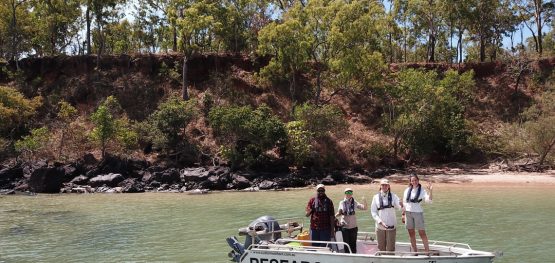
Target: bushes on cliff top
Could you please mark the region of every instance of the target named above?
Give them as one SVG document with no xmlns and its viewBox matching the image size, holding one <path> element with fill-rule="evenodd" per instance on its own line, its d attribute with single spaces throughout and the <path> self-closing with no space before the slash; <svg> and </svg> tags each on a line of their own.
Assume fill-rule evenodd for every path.
<svg viewBox="0 0 555 263">
<path fill-rule="evenodd" d="M 221 153 L 229 160 L 233 168 L 247 167 L 251 167 L 264 160 L 267 152 L 273 149 L 282 148 L 286 142 L 287 138 L 283 122 L 276 116 L 272 113 L 270 108 L 264 105 L 254 109 L 248 106 L 215 107 L 210 111 L 209 116 L 210 126 L 212 127 L 217 138 L 222 144 L 222 149 Z"/>
<path fill-rule="evenodd" d="M 42 105 L 42 97 L 36 97 L 32 99 L 27 99 L 19 92 L 15 88 L 0 86 L 0 136 L 8 136 L 14 129 L 18 128 L 25 123 L 30 121 L 30 117 L 36 114 L 36 109 Z"/>
</svg>

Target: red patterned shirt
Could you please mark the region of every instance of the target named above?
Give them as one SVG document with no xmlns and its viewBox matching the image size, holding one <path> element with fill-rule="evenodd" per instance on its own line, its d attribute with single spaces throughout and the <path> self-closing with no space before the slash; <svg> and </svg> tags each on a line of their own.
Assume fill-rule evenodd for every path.
<svg viewBox="0 0 555 263">
<path fill-rule="evenodd" d="M 315 199 L 318 197 L 312 197 L 307 204 L 307 208 L 311 208 L 312 212 L 310 216 L 310 225 L 311 229 L 320 229 L 318 230 L 327 229 L 331 229 L 332 222 L 330 221 L 334 216 L 334 208 L 333 203 L 328 197 L 324 195 L 325 196 Z"/>
</svg>

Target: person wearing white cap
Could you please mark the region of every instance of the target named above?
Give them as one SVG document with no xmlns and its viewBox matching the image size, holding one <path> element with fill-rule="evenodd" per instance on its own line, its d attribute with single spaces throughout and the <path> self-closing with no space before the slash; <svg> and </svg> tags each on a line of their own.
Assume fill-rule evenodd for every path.
<svg viewBox="0 0 555 263">
<path fill-rule="evenodd" d="M 336 217 L 341 216 L 340 223 L 341 221 L 341 232 L 344 242 L 348 244 L 350 248 L 352 253 L 357 253 L 356 243 L 357 239 L 358 229 L 357 222 L 355 214 L 355 209 L 363 210 L 367 210 L 367 203 L 365 198 L 363 196 L 363 204 L 358 203 L 353 197 L 353 192 L 352 188 L 347 187 L 344 192 L 346 197 L 339 203 L 338 210 Z"/>
<path fill-rule="evenodd" d="M 416 174 L 412 173 L 409 177 L 409 185 L 404 192 L 403 200 L 405 200 L 405 205 L 403 215 L 404 217 L 406 212 L 406 223 L 405 221 L 406 228 L 409 234 L 409 238 L 411 242 L 411 248 L 413 252 L 417 252 L 415 228 L 416 230 L 417 228 L 426 252 L 429 252 L 429 244 L 427 235 L 425 229 L 423 210 L 420 203 L 423 201 L 427 203 L 432 203 L 432 184 L 430 181 L 427 186 L 427 190 L 423 189 Z"/>
<path fill-rule="evenodd" d="M 309 201 L 305 209 L 306 215 L 308 218 L 310 215 L 310 232 L 311 240 L 320 241 L 330 241 L 332 236 L 335 232 L 334 209 L 333 202 L 326 196 L 325 191 L 325 186 L 322 184 L 318 184 L 316 188 L 317 192 L 317 195 L 312 197 Z M 325 244 L 312 243 L 315 246 L 325 246 Z"/>
<path fill-rule="evenodd" d="M 388 179 L 382 179 L 380 182 L 380 192 L 373 197 L 371 205 L 371 214 L 376 223 L 375 226 L 378 244 L 378 249 L 381 251 L 395 251 L 396 233 L 396 228 L 397 224 L 395 208 L 401 209 L 403 205 L 398 196 L 390 191 L 390 185 Z"/>
</svg>

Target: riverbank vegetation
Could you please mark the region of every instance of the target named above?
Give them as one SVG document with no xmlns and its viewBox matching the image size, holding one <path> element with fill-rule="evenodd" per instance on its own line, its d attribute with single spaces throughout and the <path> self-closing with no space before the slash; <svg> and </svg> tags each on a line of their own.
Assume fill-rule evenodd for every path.
<svg viewBox="0 0 555 263">
<path fill-rule="evenodd" d="M 554 58 L 553 3 L 549 1 L 323 1 L 122 1 L 0 1 L 0 141 L 0 156 L 3 161 L 13 160 L 71 162 L 91 152 L 101 159 L 110 154 L 133 157 L 177 167 L 228 165 L 235 170 L 273 171 L 354 169 L 371 170 L 380 167 L 400 168 L 413 164 L 461 162 L 485 162 L 500 158 L 517 159 L 528 158 L 536 170 L 552 164 L 555 158 Z M 514 37 L 528 30 L 533 37 L 515 42 Z M 504 38 L 510 40 L 510 47 L 502 44 Z"/>
</svg>

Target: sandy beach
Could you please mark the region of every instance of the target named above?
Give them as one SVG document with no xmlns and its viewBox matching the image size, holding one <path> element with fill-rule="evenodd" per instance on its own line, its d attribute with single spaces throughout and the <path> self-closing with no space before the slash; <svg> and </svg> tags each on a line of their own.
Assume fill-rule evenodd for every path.
<svg viewBox="0 0 555 263">
<path fill-rule="evenodd" d="M 423 181 L 431 180 L 435 183 L 456 184 L 492 184 L 499 185 L 508 184 L 512 185 L 519 184 L 524 184 L 543 185 L 555 187 L 555 170 L 548 170 L 540 173 L 538 172 L 514 172 L 502 171 L 498 169 L 464 169 L 442 168 L 436 168 L 432 169 L 419 169 L 417 172 Z M 407 174 L 394 174 L 388 177 L 388 178 L 394 182 L 398 183 L 407 182 Z"/>
</svg>

